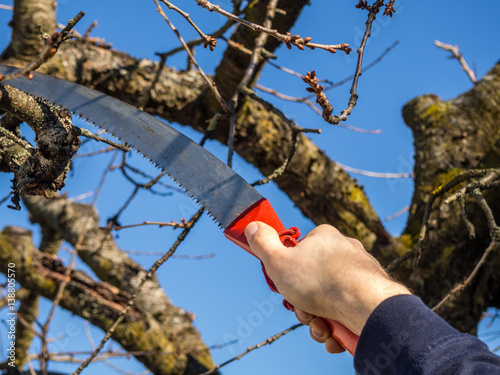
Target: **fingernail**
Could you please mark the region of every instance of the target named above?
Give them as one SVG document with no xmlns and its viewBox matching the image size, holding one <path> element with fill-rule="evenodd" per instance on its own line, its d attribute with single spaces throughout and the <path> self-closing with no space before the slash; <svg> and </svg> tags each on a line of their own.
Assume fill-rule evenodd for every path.
<svg viewBox="0 0 500 375">
<path fill-rule="evenodd" d="M 253 236 L 255 233 L 259 228 L 258 224 L 254 222 L 251 222 L 251 223 L 247 225 L 244 232 L 248 241 L 250 241 Z"/>
<path fill-rule="evenodd" d="M 304 320 L 308 320 L 310 318 L 309 314 L 301 310 L 296 310 L 297 315 L 302 319 Z"/>
<path fill-rule="evenodd" d="M 318 339 L 322 339 L 323 338 L 323 334 L 313 329 L 311 329 L 311 333 L 314 337 Z"/>
</svg>

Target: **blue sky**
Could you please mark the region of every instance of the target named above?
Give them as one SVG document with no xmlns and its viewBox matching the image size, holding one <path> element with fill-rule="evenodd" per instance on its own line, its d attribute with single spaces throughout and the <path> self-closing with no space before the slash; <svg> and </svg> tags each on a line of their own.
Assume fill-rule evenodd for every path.
<svg viewBox="0 0 500 375">
<path fill-rule="evenodd" d="M 401 116 L 401 109 L 406 102 L 419 95 L 433 93 L 449 100 L 473 86 L 455 60 L 448 59 L 448 54 L 432 45 L 435 40 L 459 45 L 462 52 L 479 77 L 483 76 L 499 58 L 498 48 L 500 1 L 487 0 L 474 4 L 468 1 L 396 1 L 397 14 L 391 19 L 379 16 L 375 22 L 365 56 L 364 64 L 371 62 L 396 40 L 401 42 L 379 64 L 362 75 L 358 86 L 359 101 L 347 123 L 361 128 L 382 130 L 381 135 L 362 134 L 329 125 L 306 106 L 283 101 L 263 93 L 262 97 L 272 102 L 300 126 L 321 129 L 323 133 L 311 137 L 331 158 L 351 167 L 378 172 L 410 172 L 413 164 L 412 137 Z M 159 280 L 174 303 L 197 315 L 195 323 L 208 346 L 237 339 L 239 343 L 212 351 L 215 361 L 219 363 L 295 323 L 294 316 L 283 309 L 271 295 L 260 272 L 260 265 L 250 256 L 224 239 L 222 234 L 208 217 L 204 217 L 180 248 L 178 254 L 195 255 L 215 253 L 215 257 L 203 260 L 172 259 L 158 271 Z M 81 10 L 87 13 L 77 28 L 82 34 L 95 19 L 100 23 L 91 35 L 103 37 L 116 48 L 137 57 L 157 60 L 154 54 L 179 46 L 176 38 L 155 10 L 154 2 L 75 0 L 61 0 L 58 6 L 58 21 L 64 24 Z M 223 369 L 223 374 L 352 374 L 352 357 L 346 354 L 334 356 L 327 354 L 320 345 L 309 339 L 307 329 L 300 328 L 266 348 L 262 348 Z M 367 13 L 354 8 L 357 1 L 312 0 L 301 16 L 293 32 L 325 44 L 348 43 L 355 49 L 359 45 Z M 337 81 L 353 73 L 357 55 L 331 54 L 321 50 L 307 51 L 279 48 L 276 63 L 304 74 L 315 69 L 319 77 Z M 193 202 L 180 193 L 160 199 L 143 191 L 121 218 L 122 224 L 187 218 L 197 210 Z M 409 204 L 413 187 L 412 180 L 375 179 L 353 174 L 365 189 L 380 217 L 389 216 Z M 146 251 L 166 251 L 179 233 L 169 229 L 139 228 L 120 232 L 117 241 L 123 249 Z M 75 174 L 69 179 L 65 192 L 74 197 L 95 190 L 104 165 L 109 162 L 109 154 L 85 160 L 75 160 Z M 65 339 L 54 342 L 53 350 L 89 350 L 82 320 L 60 311 L 52 333 L 54 337 L 64 333 Z M 260 192 L 270 200 L 286 226 L 298 226 L 304 234 L 314 227 L 272 183 L 261 188 Z M 103 222 L 115 213 L 132 188 L 116 172 L 111 174 L 98 200 L 98 208 Z M 262 73 L 259 83 L 288 95 L 305 96 L 305 83 L 269 66 Z M 195 1 L 176 1 L 206 33 L 216 30 L 224 20 L 221 16 L 198 9 Z M 224 42 L 220 40 L 214 53 L 198 47 L 195 56 L 206 72 L 211 74 L 225 48 Z M 28 223 L 26 211 L 16 212 L 8 210 L 5 204 L 0 207 L 0 225 L 15 224 L 37 229 Z M 349 83 L 327 93 L 337 113 L 345 107 L 349 96 Z M 0 9 L 0 49 L 7 45 L 11 33 L 6 25 L 11 16 L 9 11 Z M 262 176 L 238 157 L 234 168 L 250 182 Z M 182 18 L 169 12 L 170 17 L 187 41 L 196 36 Z M 406 214 L 386 224 L 388 231 L 397 236 L 405 224 Z M 206 147 L 224 161 L 226 149 L 212 140 Z M 186 65 L 186 55 L 179 54 L 166 62 L 182 70 Z M 0 198 L 8 193 L 10 176 L 0 174 Z M 202 136 L 188 128 L 172 124 L 196 141 Z M 133 162 L 153 174 L 157 173 L 139 157 L 133 157 Z M 132 255 L 148 268 L 156 257 Z M 125 361 L 124 368 L 138 373 L 141 367 L 133 361 Z M 74 370 L 75 365 L 57 365 L 51 368 L 67 372 Z M 115 373 L 103 364 L 93 367 L 101 373 Z M 226 9 L 232 8 L 229 0 L 213 1 Z M 89 144 L 81 152 L 96 150 L 99 145 Z M 103 333 L 92 328 L 94 340 L 99 340 Z M 12 1 L 0 0 L 0 4 L 11 5 Z M 61 252 L 61 258 L 69 259 L 68 253 Z M 500 345 L 497 339 L 491 347 Z"/>
</svg>

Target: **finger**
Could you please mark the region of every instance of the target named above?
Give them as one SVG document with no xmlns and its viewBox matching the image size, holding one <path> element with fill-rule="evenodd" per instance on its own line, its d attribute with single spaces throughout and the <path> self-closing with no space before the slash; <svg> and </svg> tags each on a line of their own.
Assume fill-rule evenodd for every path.
<svg viewBox="0 0 500 375">
<path fill-rule="evenodd" d="M 309 326 L 311 338 L 316 341 L 320 343 L 325 343 L 331 336 L 331 334 L 329 328 L 324 320 L 318 317 L 315 317 L 310 321 Z"/>
<path fill-rule="evenodd" d="M 273 228 L 266 224 L 261 222 L 251 222 L 245 229 L 245 235 L 252 251 L 255 255 L 265 263 L 273 251 L 283 248 L 282 244 L 277 233 Z"/>
<path fill-rule="evenodd" d="M 345 347 L 344 349 L 335 339 L 335 338 L 330 336 L 326 341 L 325 344 L 325 348 L 328 353 L 332 354 L 336 354 L 341 353 L 345 351 Z"/>
<path fill-rule="evenodd" d="M 311 320 L 315 318 L 315 316 L 304 311 L 299 309 L 295 308 L 295 313 L 297 320 L 303 324 L 308 325 L 310 324 Z"/>
</svg>

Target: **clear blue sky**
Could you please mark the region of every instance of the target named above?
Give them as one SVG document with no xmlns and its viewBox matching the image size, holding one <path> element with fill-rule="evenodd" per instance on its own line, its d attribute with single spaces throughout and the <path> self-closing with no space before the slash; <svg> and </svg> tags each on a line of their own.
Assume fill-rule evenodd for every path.
<svg viewBox="0 0 500 375">
<path fill-rule="evenodd" d="M 361 134 L 329 125 L 304 105 L 290 103 L 262 94 L 302 127 L 322 128 L 322 135 L 313 136 L 314 140 L 331 158 L 351 167 L 380 172 L 410 172 L 413 164 L 412 137 L 401 116 L 402 105 L 416 96 L 432 92 L 447 100 L 469 89 L 472 85 L 455 60 L 448 60 L 448 54 L 432 45 L 434 40 L 460 45 L 462 52 L 479 77 L 483 76 L 499 58 L 498 48 L 500 1 L 488 0 L 477 3 L 458 1 L 407 0 L 396 2 L 397 14 L 391 19 L 379 16 L 374 24 L 372 37 L 366 49 L 365 64 L 372 61 L 397 39 L 401 42 L 382 62 L 361 77 L 358 90 L 360 98 L 347 124 L 363 128 L 383 130 L 379 135 Z M 204 217 L 179 250 L 179 254 L 217 254 L 214 258 L 203 260 L 172 259 L 159 270 L 158 276 L 167 293 L 174 303 L 197 315 L 195 322 L 207 345 L 216 345 L 237 338 L 239 343 L 212 351 L 215 361 L 219 363 L 295 323 L 294 316 L 273 302 L 255 259 L 228 242 L 208 217 Z M 87 13 L 76 29 L 83 33 L 93 20 L 98 20 L 100 26 L 91 34 L 104 38 L 116 48 L 141 58 L 157 59 L 153 54 L 179 46 L 176 38 L 156 12 L 154 2 L 75 0 L 60 0 L 58 8 L 58 21 L 64 24 L 81 10 Z M 223 374 L 353 374 L 352 359 L 349 355 L 331 356 L 309 338 L 307 328 L 301 328 L 266 348 L 262 348 L 223 369 Z M 354 8 L 357 1 L 312 0 L 301 16 L 293 32 L 325 44 L 348 43 L 355 49 L 359 44 L 367 13 Z M 302 51 L 279 48 L 277 63 L 302 73 L 316 69 L 318 77 L 337 81 L 353 73 L 357 55 L 331 54 L 321 50 Z M 121 218 L 122 225 L 150 220 L 167 221 L 188 216 L 197 210 L 193 203 L 180 193 L 161 199 L 143 192 Z M 410 203 L 413 181 L 377 179 L 354 175 L 364 185 L 374 207 L 383 219 Z M 150 251 L 166 251 L 179 233 L 168 229 L 143 228 L 120 232 L 118 242 L 123 249 Z M 75 160 L 75 174 L 69 180 L 65 191 L 72 197 L 94 190 L 109 155 L 85 160 Z M 55 337 L 65 332 L 66 338 L 53 344 L 53 351 L 89 350 L 83 322 L 65 312 L 60 312 L 52 333 Z M 99 196 L 98 207 L 103 222 L 115 213 L 132 188 L 115 171 Z M 287 226 L 298 225 L 305 234 L 314 227 L 272 183 L 260 190 L 269 198 Z M 267 66 L 258 83 L 288 95 L 303 96 L 306 88 L 303 81 Z M 177 1 L 208 34 L 224 21 L 219 15 L 198 9 L 195 1 Z M 213 53 L 198 47 L 195 55 L 207 73 L 211 73 L 225 47 L 221 40 Z M 15 224 L 37 229 L 29 224 L 26 211 L 16 212 L 8 210 L 5 204 L 0 207 L 0 225 Z M 337 113 L 347 104 L 349 84 L 327 93 Z M 4 49 L 10 37 L 10 30 L 6 25 L 12 12 L 0 9 L 0 48 Z M 254 181 L 261 175 L 238 158 L 235 167 L 247 180 Z M 177 14 L 168 13 L 187 41 L 196 35 Z M 386 224 L 391 233 L 397 236 L 407 220 L 404 215 Z M 11 176 L 0 174 L 0 198 L 8 194 Z M 180 54 L 166 62 L 181 69 L 186 67 L 186 55 Z M 225 148 L 214 142 L 209 142 L 208 149 L 225 160 Z M 154 262 L 155 256 L 133 256 L 147 268 Z M 97 365 L 86 372 L 114 373 L 108 367 Z M 139 373 L 141 367 L 131 360 L 122 367 Z M 70 373 L 76 366 L 60 364 L 51 368 Z M 202 137 L 185 126 L 179 129 L 198 141 Z M 135 163 L 154 174 L 155 170 L 136 157 Z M 226 9 L 232 8 L 229 0 L 213 1 Z M 93 335 L 95 342 L 102 338 L 102 333 L 94 328 Z M 99 149 L 97 144 L 83 147 L 83 152 Z M 0 331 L 0 342 L 4 345 L 4 333 Z M 11 5 L 12 1 L 2 0 L 2 4 Z M 63 252 L 61 256 L 68 259 L 68 254 Z"/>
</svg>

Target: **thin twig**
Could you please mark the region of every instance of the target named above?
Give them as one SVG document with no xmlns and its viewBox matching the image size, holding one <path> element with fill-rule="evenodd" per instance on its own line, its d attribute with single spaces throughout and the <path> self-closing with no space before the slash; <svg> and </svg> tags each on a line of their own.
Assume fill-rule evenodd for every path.
<svg viewBox="0 0 500 375">
<path fill-rule="evenodd" d="M 221 38 L 224 40 L 223 35 L 235 22 L 231 20 L 227 20 L 225 24 L 222 27 L 210 34 L 214 39 Z M 168 57 L 185 50 L 184 46 L 180 46 L 170 51 L 162 53 L 156 53 L 158 56 L 167 58 Z M 238 15 L 244 12 L 248 8 L 248 4 L 244 11 L 240 10 L 241 0 L 239 1 L 233 1 L 233 14 Z M 200 38 L 187 42 L 186 44 L 190 49 L 194 47 L 203 43 L 205 39 Z"/>
<path fill-rule="evenodd" d="M 91 205 L 93 207 L 95 207 L 99 195 L 106 178 L 106 177 L 110 170 L 114 162 L 114 161 L 118 155 L 118 151 L 115 150 L 115 152 L 110 159 L 110 161 L 108 165 L 103 172 L 100 180 L 95 192 Z"/>
<path fill-rule="evenodd" d="M 116 148 L 112 146 L 102 149 L 92 152 L 84 153 L 79 153 L 74 156 L 74 158 L 78 158 L 89 157 L 98 155 L 109 152 L 116 151 Z"/>
<path fill-rule="evenodd" d="M 284 173 L 295 153 L 298 136 L 299 133 L 304 133 L 306 132 L 319 134 L 321 131 L 318 129 L 306 129 L 295 127 L 292 130 L 292 143 L 290 151 L 286 159 L 282 165 L 276 169 L 268 176 L 261 180 L 259 180 L 251 184 L 253 186 L 259 186 L 267 183 L 280 176 Z"/>
<path fill-rule="evenodd" d="M 410 205 L 408 205 L 399 210 L 395 213 L 386 217 L 383 219 L 382 220 L 383 223 L 391 221 L 409 211 Z"/>
<path fill-rule="evenodd" d="M 210 254 L 196 255 L 176 254 L 172 255 L 172 258 L 181 259 L 196 260 L 200 260 L 212 258 L 216 256 L 216 254 L 214 253 L 208 253 Z M 159 251 L 151 251 L 129 250 L 122 250 L 124 253 L 134 255 L 157 256 L 163 255 L 164 253 L 165 252 Z"/>
<path fill-rule="evenodd" d="M 368 171 L 350 167 L 341 163 L 337 161 L 335 163 L 337 164 L 345 170 L 349 172 L 375 178 L 397 179 L 404 178 L 413 178 L 415 174 L 411 173 L 388 173 Z"/>
<path fill-rule="evenodd" d="M 66 269 L 61 282 L 59 286 L 55 297 L 52 304 L 49 314 L 45 323 L 42 327 L 42 345 L 40 363 L 41 370 L 45 375 L 47 372 L 47 361 L 49 354 L 47 343 L 47 335 L 49 330 L 50 322 L 52 321 L 55 311 L 63 297 L 63 293 L 65 289 L 71 278 L 70 275 L 75 263 L 76 256 L 78 251 L 78 247 L 81 243 L 83 237 L 81 237 L 78 242 L 75 246 L 72 252 L 69 264 Z"/>
<path fill-rule="evenodd" d="M 478 82 L 477 78 L 473 70 L 470 68 L 462 54 L 460 52 L 458 44 L 454 46 L 450 44 L 443 43 L 435 39 L 434 43 L 437 47 L 451 52 L 452 56 L 449 58 L 454 58 L 458 60 L 462 68 L 468 76 L 471 81 L 475 84 Z"/>
<path fill-rule="evenodd" d="M 114 226 L 109 229 L 117 231 L 124 229 L 132 228 L 136 227 L 152 225 L 158 226 L 160 228 L 166 227 L 167 226 L 175 228 L 184 228 L 187 224 L 187 222 L 183 219 L 182 218 L 180 222 L 176 222 L 172 220 L 171 222 L 161 222 L 145 221 L 142 223 L 128 225 L 122 226 Z"/>
<path fill-rule="evenodd" d="M 464 192 L 461 191 L 457 192 L 457 200 L 460 206 L 462 216 L 462 220 L 463 220 L 469 233 L 469 238 L 474 240 L 475 236 L 475 228 L 473 224 L 469 220 L 466 207 L 465 197 Z"/>
<path fill-rule="evenodd" d="M 94 20 L 92 23 L 85 32 L 83 36 L 83 39 L 88 39 L 90 35 L 90 34 L 93 30 L 95 28 L 98 26 L 98 21 Z"/>
<path fill-rule="evenodd" d="M 234 41 L 235 40 L 228 39 L 224 37 L 221 37 L 222 40 L 226 41 L 227 44 L 232 47 L 236 49 L 237 49 L 243 53 L 248 55 L 252 55 L 253 54 L 252 50 L 251 50 L 247 48 L 242 44 Z M 264 48 L 263 47 L 261 51 L 261 55 L 260 59 L 268 61 L 270 59 L 277 59 L 277 56 Z"/>
<path fill-rule="evenodd" d="M 188 224 L 176 241 L 165 255 L 155 262 L 144 276 L 124 308 L 120 311 L 119 315 L 113 324 L 108 330 L 100 343 L 89 357 L 72 375 L 76 375 L 80 374 L 82 370 L 88 366 L 101 350 L 106 342 L 110 339 L 119 324 L 121 323 L 125 316 L 135 303 L 135 300 L 145 284 L 152 277 L 159 267 L 171 257 L 181 243 L 189 233 L 191 229 L 201 216 L 204 211 L 203 207 L 189 220 Z"/>
<path fill-rule="evenodd" d="M 285 34 L 281 34 L 276 30 L 250 22 L 222 9 L 220 6 L 213 4 L 206 0 L 195 0 L 197 4 L 211 12 L 214 11 L 232 20 L 250 28 L 255 31 L 263 32 L 271 36 L 284 43 L 290 49 L 292 45 L 293 45 L 302 50 L 306 47 L 313 49 L 317 48 L 325 50 L 334 54 L 338 49 L 348 54 L 352 51 L 352 50 L 347 43 L 343 43 L 334 45 L 328 45 L 312 43 L 310 37 L 302 38 L 298 35 L 292 35 L 288 32 Z"/>
<path fill-rule="evenodd" d="M 26 66 L 7 76 L 0 75 L 0 82 L 10 80 L 24 76 L 28 78 L 32 78 L 32 71 L 34 71 L 54 55 L 57 51 L 61 43 L 68 38 L 69 33 L 71 30 L 85 14 L 84 12 L 79 12 L 74 18 L 70 20 L 65 28 L 60 32 L 54 32 L 51 37 L 47 35 L 44 47 L 38 56 Z"/>
<path fill-rule="evenodd" d="M 256 345 L 249 347 L 243 352 L 236 356 L 226 361 L 221 364 L 216 366 L 210 370 L 205 372 L 199 375 L 208 375 L 212 374 L 216 371 L 234 361 L 239 360 L 243 357 L 249 353 L 266 345 L 271 344 L 283 336 L 292 331 L 302 326 L 302 323 L 298 323 L 283 331 L 275 335 Z"/>
<path fill-rule="evenodd" d="M 207 45 L 212 52 L 216 46 L 216 39 L 209 35 L 204 34 L 200 28 L 192 21 L 188 13 L 185 12 L 180 9 L 166 0 L 159 0 L 162 2 L 170 9 L 172 10 L 173 9 L 186 19 L 187 21 L 195 30 L 200 36 L 203 41 L 204 47 L 205 49 Z"/>
<path fill-rule="evenodd" d="M 157 6 L 158 13 L 162 16 L 172 30 L 174 32 L 186 51 L 192 63 L 195 65 L 199 72 L 207 83 L 209 87 L 212 91 L 215 97 L 219 104 L 222 108 L 225 113 L 230 113 L 227 105 L 214 84 L 214 82 L 209 79 L 197 62 L 194 57 L 190 49 L 187 45 L 175 26 L 171 22 L 162 9 L 158 1 L 159 0 L 153 0 Z"/>
<path fill-rule="evenodd" d="M 358 55 L 358 58 L 352 84 L 350 91 L 350 96 L 347 108 L 341 111 L 340 116 L 332 115 L 333 107 L 324 93 L 324 87 L 318 84 L 318 80 L 315 71 L 307 72 L 306 76 L 302 77 L 305 83 L 307 83 L 310 87 L 306 89 L 307 91 L 315 94 L 318 102 L 323 109 L 322 116 L 325 121 L 333 125 L 337 125 L 342 121 L 346 121 L 347 118 L 351 113 L 357 102 L 358 97 L 357 90 L 358 81 L 362 71 L 362 62 L 367 41 L 371 34 L 371 28 L 376 17 L 378 10 L 369 12 L 365 30 L 360 47 L 357 51 Z"/>
<path fill-rule="evenodd" d="M 382 61 L 385 56 L 394 48 L 400 43 L 397 39 L 394 43 L 389 46 L 374 60 L 368 64 L 363 68 L 363 73 L 364 73 Z M 329 84 L 324 87 L 323 92 L 325 92 L 335 88 L 341 86 L 350 81 L 354 79 L 354 74 L 353 74 L 337 82 Z M 315 97 L 315 95 L 305 96 L 309 99 Z M 318 79 L 318 82 L 323 81 L 320 79 Z"/>
<path fill-rule="evenodd" d="M 258 84 L 257 83 L 254 87 L 260 90 L 275 96 L 279 98 L 284 100 L 306 104 L 308 107 L 318 114 L 322 116 L 322 112 L 306 97 L 294 97 L 283 94 L 273 89 L 268 88 Z M 346 128 L 353 131 L 361 133 L 374 134 L 380 134 L 382 131 L 379 129 L 372 130 L 368 129 L 364 129 L 352 126 L 347 124 L 339 123 L 338 126 Z"/>
<path fill-rule="evenodd" d="M 101 137 L 93 133 L 88 130 L 83 128 L 79 128 L 75 126 L 75 128 L 79 130 L 81 136 L 101 142 L 108 144 L 122 151 L 126 152 L 130 151 L 130 148 L 125 145 L 117 143 L 113 141 L 103 137 Z"/>
</svg>

